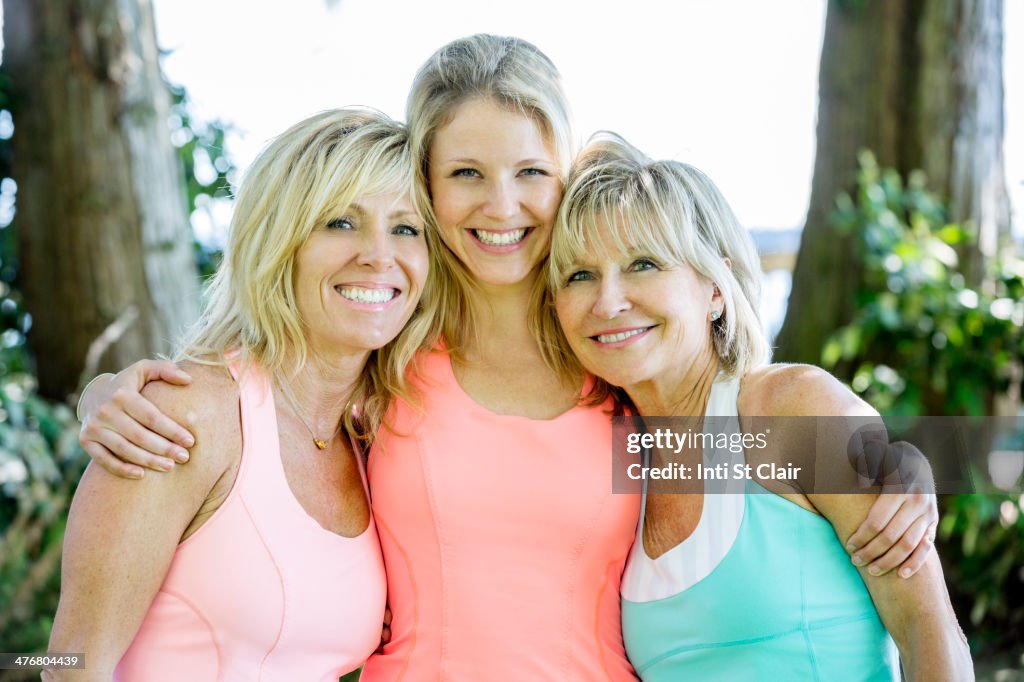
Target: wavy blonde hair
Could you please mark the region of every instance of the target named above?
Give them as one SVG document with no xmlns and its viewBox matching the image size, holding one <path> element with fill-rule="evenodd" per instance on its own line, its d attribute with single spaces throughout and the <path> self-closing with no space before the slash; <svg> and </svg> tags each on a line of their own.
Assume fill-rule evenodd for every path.
<svg viewBox="0 0 1024 682">
<path fill-rule="evenodd" d="M 571 163 L 576 145 L 572 129 L 570 111 L 558 70 L 547 56 L 532 44 L 519 38 L 477 34 L 450 42 L 433 54 L 416 74 L 407 103 L 407 116 L 418 178 L 429 189 L 429 156 L 431 144 L 437 131 L 451 121 L 456 108 L 467 101 L 486 99 L 507 110 L 523 114 L 535 121 L 555 152 L 563 183 Z M 432 250 L 438 254 L 439 265 L 436 276 L 439 295 L 447 302 L 436 321 L 435 335 L 444 339 L 456 358 L 477 329 L 468 294 L 478 286 L 463 264 L 440 240 L 432 228 Z M 578 378 L 583 375 L 557 338 L 560 333 L 545 278 L 540 276 L 532 290 L 530 320 L 531 330 L 551 368 L 562 375 Z M 436 227 L 436 217 L 430 208 L 427 215 L 431 225 Z"/>
<path fill-rule="evenodd" d="M 244 367 L 256 363 L 270 373 L 293 377 L 308 359 L 310 350 L 297 309 L 293 277 L 296 254 L 312 232 L 339 214 L 360 197 L 394 192 L 411 194 L 417 213 L 424 216 L 428 202 L 416 178 L 406 127 L 380 113 L 368 109 L 346 108 L 322 112 L 295 125 L 269 143 L 249 169 L 237 194 L 223 261 L 206 289 L 206 303 L 201 318 L 183 340 L 175 357 L 205 364 L 225 365 L 225 355 L 237 353 Z M 426 345 L 438 301 L 429 276 L 422 300 L 409 322 L 395 340 L 372 352 L 350 399 L 355 410 L 345 410 L 344 427 L 352 436 L 368 441 L 381 425 L 392 398 L 414 399 L 405 371 L 417 351 Z"/>
<path fill-rule="evenodd" d="M 724 314 L 710 326 L 713 342 L 724 372 L 737 377 L 770 360 L 770 348 L 759 317 L 761 278 L 760 264 L 754 244 L 717 187 L 703 172 L 683 162 L 653 161 L 616 134 L 606 132 L 595 135 L 582 150 L 572 169 L 554 230 L 547 280 L 555 293 L 564 287 L 574 263 L 592 246 L 599 249 L 599 242 L 593 238 L 602 219 L 609 225 L 617 248 L 647 252 L 669 265 L 687 265 L 705 279 L 715 283 L 724 298 Z M 600 401 L 609 394 L 608 385 L 597 386 L 591 400 Z"/>
</svg>

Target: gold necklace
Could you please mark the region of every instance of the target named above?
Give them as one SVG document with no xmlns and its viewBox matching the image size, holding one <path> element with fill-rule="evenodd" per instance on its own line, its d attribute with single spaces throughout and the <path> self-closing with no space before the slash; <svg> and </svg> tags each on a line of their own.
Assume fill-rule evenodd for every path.
<svg viewBox="0 0 1024 682">
<path fill-rule="evenodd" d="M 301 410 L 298 408 L 297 403 L 291 395 L 289 390 L 283 382 L 278 381 L 281 393 L 285 398 L 294 414 L 308 431 L 314 443 L 318 450 L 325 450 L 329 442 L 335 438 L 339 434 L 344 423 L 344 419 L 340 419 L 338 425 L 330 436 L 326 440 L 318 438 L 303 416 Z"/>
</svg>

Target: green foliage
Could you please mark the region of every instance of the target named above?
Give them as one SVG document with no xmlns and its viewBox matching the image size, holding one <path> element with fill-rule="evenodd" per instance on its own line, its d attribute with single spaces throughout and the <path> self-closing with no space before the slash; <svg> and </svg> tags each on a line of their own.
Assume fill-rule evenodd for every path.
<svg viewBox="0 0 1024 682">
<path fill-rule="evenodd" d="M 1021 644 L 1024 631 L 1024 512 L 1024 496 L 1007 495 L 956 495 L 945 500 L 945 509 L 939 528 L 940 550 L 945 568 L 946 579 L 953 589 L 954 600 L 973 628 L 971 640 L 976 649 L 1003 648 Z"/>
<path fill-rule="evenodd" d="M 87 460 L 77 443 L 78 422 L 67 405 L 50 403 L 34 395 L 34 378 L 29 374 L 8 372 L 0 381 L 0 530 L 0 649 L 7 651 L 45 651 L 59 592 L 59 569 L 65 521 L 72 494 Z"/>
<path fill-rule="evenodd" d="M 184 169 L 189 209 L 191 213 L 209 210 L 212 201 L 232 198 L 232 181 L 237 171 L 235 165 L 226 154 L 224 144 L 226 135 L 232 128 L 230 124 L 217 120 L 206 122 L 198 120 L 192 115 L 188 94 L 182 86 L 170 85 L 173 100 L 171 121 L 172 127 L 172 138 Z M 221 258 L 220 251 L 195 240 L 194 249 L 200 273 L 205 279 L 216 270 Z"/>
<path fill-rule="evenodd" d="M 25 344 L 32 317 L 25 311 L 18 287 L 17 241 L 11 224 L 16 190 L 10 168 L 10 132 L 0 134 L 0 651 L 45 652 L 59 596 L 60 562 L 66 518 L 73 492 L 88 460 L 77 441 L 78 423 L 68 405 L 46 401 L 35 395 L 34 363 Z M 173 136 L 185 169 L 189 205 L 192 210 L 203 210 L 209 201 L 229 196 L 229 178 L 236 170 L 223 154 L 223 142 L 228 126 L 222 123 L 202 124 L 189 116 L 187 96 L 182 88 L 172 88 L 175 99 Z M 195 242 L 196 255 L 201 271 L 208 274 L 216 268 L 220 253 Z M 0 73 L 0 108 L 6 103 L 5 77 Z M 0 673 L 0 679 L 22 679 L 15 673 Z M 9 112 L 0 109 L 0 131 L 5 118 L 9 121 Z"/>
<path fill-rule="evenodd" d="M 983 285 L 971 288 L 958 268 L 958 250 L 972 245 L 970 229 L 946 222 L 942 203 L 925 189 L 925 179 L 921 173 L 912 173 L 905 184 L 897 172 L 878 168 L 871 153 L 862 153 L 856 196 L 840 195 L 834 222 L 839 230 L 856 236 L 857 257 L 864 267 L 862 285 L 856 295 L 854 318 L 830 338 L 822 352 L 822 364 L 850 382 L 853 389 L 884 415 L 991 415 L 996 398 L 1019 380 L 1024 351 L 1024 260 L 1008 254 L 991 264 Z M 1024 495 L 955 495 L 941 499 L 940 549 L 953 602 L 975 648 L 1001 647 L 1024 644 Z M 1012 449 L 1024 449 L 1024 437 Z"/>
<path fill-rule="evenodd" d="M 905 186 L 897 172 L 878 169 L 871 154 L 862 154 L 856 199 L 842 194 L 835 218 L 839 230 L 858 235 L 859 258 L 864 267 L 863 284 L 856 298 L 857 315 L 829 339 L 822 352 L 822 365 L 848 377 L 854 390 L 883 413 L 900 415 L 945 414 L 980 415 L 991 413 L 994 396 L 1006 390 L 1024 355 L 1024 260 L 1008 255 L 992 265 L 984 286 L 971 289 L 958 269 L 958 249 L 970 243 L 972 234 L 962 226 L 946 223 L 941 203 L 925 190 L 923 174 L 912 174 Z"/>
</svg>

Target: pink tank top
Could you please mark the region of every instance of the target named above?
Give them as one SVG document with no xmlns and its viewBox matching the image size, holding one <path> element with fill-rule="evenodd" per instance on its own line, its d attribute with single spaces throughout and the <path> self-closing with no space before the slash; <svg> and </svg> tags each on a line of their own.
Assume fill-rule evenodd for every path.
<svg viewBox="0 0 1024 682">
<path fill-rule="evenodd" d="M 388 575 L 389 601 L 393 614 L 391 643 L 366 663 L 361 682 L 494 680 L 564 681 L 635 680 L 623 646 L 618 592 L 625 561 L 635 535 L 639 511 L 639 496 L 612 494 L 611 424 L 607 405 L 597 408 L 576 407 L 550 421 L 495 414 L 472 400 L 457 384 L 448 355 L 438 352 L 420 355 L 421 412 L 400 401 L 393 406 L 390 420 L 398 434 L 381 429 L 368 464 L 373 503 Z"/>
<path fill-rule="evenodd" d="M 288 487 L 280 457 L 276 415 L 271 387 L 263 371 L 252 369 L 238 376 L 243 447 L 238 475 L 227 498 L 206 523 L 179 545 L 169 571 L 134 640 L 117 667 L 114 679 L 146 682 L 267 681 L 337 681 L 339 676 L 358 667 L 379 644 L 385 597 L 385 575 L 374 521 L 361 535 L 349 539 L 326 530 L 303 509 Z"/>
</svg>

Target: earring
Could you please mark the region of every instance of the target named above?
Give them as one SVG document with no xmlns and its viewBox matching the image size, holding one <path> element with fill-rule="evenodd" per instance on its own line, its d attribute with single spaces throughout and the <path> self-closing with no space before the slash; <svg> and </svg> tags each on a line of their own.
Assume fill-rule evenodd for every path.
<svg viewBox="0 0 1024 682">
<path fill-rule="evenodd" d="M 715 323 L 721 316 L 722 312 L 716 309 L 711 311 L 709 315 L 710 321 Z"/>
</svg>

